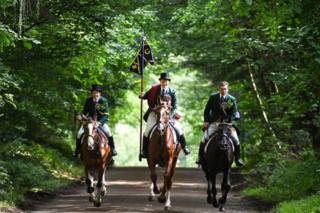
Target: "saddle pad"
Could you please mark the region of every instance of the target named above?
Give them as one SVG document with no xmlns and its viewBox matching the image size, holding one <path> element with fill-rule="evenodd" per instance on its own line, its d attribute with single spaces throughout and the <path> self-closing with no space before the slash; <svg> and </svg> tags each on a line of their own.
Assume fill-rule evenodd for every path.
<svg viewBox="0 0 320 213">
<path fill-rule="evenodd" d="M 213 134 L 210 138 L 208 142 L 206 142 L 204 150 L 204 154 L 205 153 L 207 152 L 207 148 L 210 143 L 212 143 L 213 139 L 216 134 Z M 230 137 L 228 137 L 230 143 L 232 147 L 233 153 L 235 150 L 234 145 Z"/>
<path fill-rule="evenodd" d="M 176 132 L 173 127 L 170 126 L 172 132 L 174 137 L 174 144 L 176 145 L 178 143 L 177 136 Z M 150 142 L 151 138 L 151 137 L 154 131 L 155 131 L 157 127 L 156 123 L 151 130 L 148 137 Z"/>
</svg>

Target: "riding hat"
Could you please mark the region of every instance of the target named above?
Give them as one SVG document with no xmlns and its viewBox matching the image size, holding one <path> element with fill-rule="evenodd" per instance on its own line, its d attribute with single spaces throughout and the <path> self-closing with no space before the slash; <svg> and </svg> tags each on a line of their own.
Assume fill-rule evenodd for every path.
<svg viewBox="0 0 320 213">
<path fill-rule="evenodd" d="M 169 80 L 170 81 L 171 80 L 168 72 L 163 72 L 165 73 L 161 73 L 160 76 L 159 80 Z"/>
<path fill-rule="evenodd" d="M 102 92 L 103 91 L 101 87 L 99 85 L 93 84 L 91 87 L 91 93 L 93 91 L 97 91 Z"/>
</svg>

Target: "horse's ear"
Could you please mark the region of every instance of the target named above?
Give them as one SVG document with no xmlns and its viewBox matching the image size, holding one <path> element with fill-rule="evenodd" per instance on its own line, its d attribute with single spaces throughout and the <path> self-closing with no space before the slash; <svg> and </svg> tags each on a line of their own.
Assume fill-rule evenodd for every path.
<svg viewBox="0 0 320 213">
<path fill-rule="evenodd" d="M 83 115 L 80 113 L 79 113 L 75 115 L 75 119 L 76 121 L 80 121 L 81 122 L 83 118 Z"/>
</svg>

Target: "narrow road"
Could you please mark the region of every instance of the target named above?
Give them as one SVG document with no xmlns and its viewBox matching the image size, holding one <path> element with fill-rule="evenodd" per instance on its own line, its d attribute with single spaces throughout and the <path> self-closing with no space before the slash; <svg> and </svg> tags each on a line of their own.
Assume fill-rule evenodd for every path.
<svg viewBox="0 0 320 213">
<path fill-rule="evenodd" d="M 29 212 L 39 213 L 48 212 L 63 212 L 67 213 L 80 212 L 94 213 L 99 212 L 165 212 L 163 204 L 156 201 L 148 201 L 149 189 L 150 184 L 148 168 L 136 167 L 129 167 L 127 168 L 112 168 L 107 171 L 107 195 L 103 199 L 102 206 L 98 208 L 88 201 L 88 195 L 86 192 L 86 187 L 84 183 L 79 184 L 72 187 L 50 200 L 45 202 L 41 202 L 35 206 L 35 209 Z M 201 169 L 189 168 L 177 168 L 173 180 L 173 188 L 171 191 L 171 202 L 172 206 L 169 212 L 175 213 L 179 212 L 190 213 L 195 213 L 218 212 L 218 210 L 206 203 L 206 182 Z M 244 213 L 263 212 L 269 212 L 268 206 L 264 205 L 260 202 L 240 196 L 240 190 L 242 182 L 240 178 L 234 174 L 232 180 L 233 187 L 229 194 L 226 206 L 226 212 Z M 163 169 L 157 169 L 159 186 L 162 186 Z"/>
</svg>

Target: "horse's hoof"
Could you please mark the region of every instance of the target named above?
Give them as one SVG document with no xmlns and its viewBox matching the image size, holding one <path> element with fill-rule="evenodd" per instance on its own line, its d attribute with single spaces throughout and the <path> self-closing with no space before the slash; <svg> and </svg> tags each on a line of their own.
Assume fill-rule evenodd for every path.
<svg viewBox="0 0 320 213">
<path fill-rule="evenodd" d="M 160 194 L 161 193 L 161 189 L 157 188 L 154 188 L 153 191 L 155 194 Z"/>
<path fill-rule="evenodd" d="M 218 208 L 219 206 L 219 205 L 216 200 L 212 202 L 213 207 Z"/>
<path fill-rule="evenodd" d="M 212 204 L 212 198 L 208 196 L 207 198 L 207 202 L 208 204 Z"/>
<path fill-rule="evenodd" d="M 160 196 L 159 195 L 158 200 L 160 203 L 164 203 L 166 200 L 165 196 Z"/>
<path fill-rule="evenodd" d="M 148 197 L 148 201 L 154 201 L 154 196 L 149 195 Z"/>
<path fill-rule="evenodd" d="M 93 196 L 92 198 L 90 195 L 89 200 L 89 202 L 94 202 Z"/>
<path fill-rule="evenodd" d="M 164 209 L 165 211 L 169 211 L 171 207 L 172 206 L 165 206 Z"/>
<path fill-rule="evenodd" d="M 219 210 L 219 211 L 224 212 L 225 210 L 224 206 L 222 205 L 220 205 Z"/>
<path fill-rule="evenodd" d="M 101 206 L 101 202 L 97 201 L 95 202 L 94 203 L 95 208 L 96 207 L 100 207 Z"/>
</svg>

